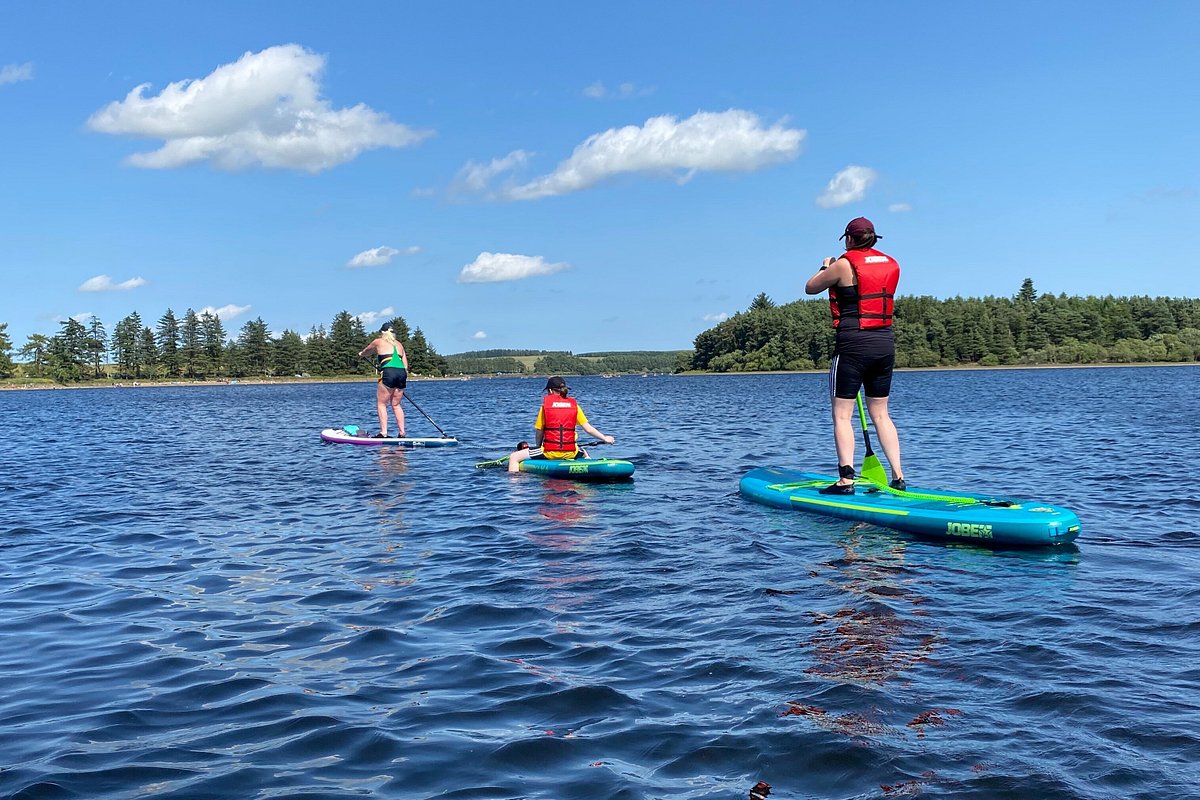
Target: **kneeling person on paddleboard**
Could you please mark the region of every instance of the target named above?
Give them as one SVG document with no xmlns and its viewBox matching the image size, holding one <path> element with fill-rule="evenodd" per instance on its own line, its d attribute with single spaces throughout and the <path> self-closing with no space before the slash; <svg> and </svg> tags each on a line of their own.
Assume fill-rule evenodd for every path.
<svg viewBox="0 0 1200 800">
<path fill-rule="evenodd" d="M 382 325 L 378 336 L 359 353 L 360 358 L 374 352 L 375 366 L 379 373 L 376 395 L 377 410 L 380 426 L 380 431 L 375 438 L 388 438 L 388 407 L 391 407 L 397 422 L 397 438 L 405 438 L 405 416 L 401 406 L 407 378 L 407 358 L 403 345 L 395 338 L 391 321 Z"/>
<path fill-rule="evenodd" d="M 895 345 L 892 327 L 894 300 L 900 272 L 899 264 L 890 256 L 873 248 L 879 238 L 870 220 L 861 216 L 849 222 L 841 238 L 845 239 L 846 252 L 836 258 L 825 258 L 821 267 L 806 283 L 805 292 L 810 295 L 828 291 L 836 339 L 830 371 L 830 386 L 835 442 L 839 465 L 838 481 L 820 491 L 825 494 L 853 494 L 855 478 L 854 462 L 855 436 L 852 419 L 860 389 L 865 388 L 866 405 L 891 469 L 891 488 L 906 490 L 900 455 L 898 434 L 888 412 L 888 400 L 895 360 Z M 871 452 L 864 418 L 863 429 L 868 454 L 863 466 L 864 477 L 877 483 L 887 481 L 882 466 Z"/>
<path fill-rule="evenodd" d="M 508 472 L 519 472 L 519 463 L 530 458 L 561 459 L 588 458 L 587 453 L 578 447 L 575 427 L 581 427 L 590 435 L 608 444 L 615 444 L 615 438 L 604 434 L 590 424 L 585 414 L 574 399 L 568 397 L 569 389 L 564 379 L 558 376 L 549 377 L 544 390 L 545 394 L 534 425 L 536 434 L 535 443 L 541 450 L 540 455 L 533 455 L 528 447 L 520 448 L 509 456 Z"/>
</svg>

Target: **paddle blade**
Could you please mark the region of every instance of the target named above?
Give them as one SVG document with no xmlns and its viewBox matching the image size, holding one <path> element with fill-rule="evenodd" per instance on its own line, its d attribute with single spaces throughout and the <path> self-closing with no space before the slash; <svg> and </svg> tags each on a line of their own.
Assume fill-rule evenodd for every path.
<svg viewBox="0 0 1200 800">
<path fill-rule="evenodd" d="M 863 460 L 861 471 L 861 477 L 875 484 L 882 486 L 888 486 L 888 481 L 887 474 L 880 460 L 873 453 L 868 451 Z"/>
</svg>

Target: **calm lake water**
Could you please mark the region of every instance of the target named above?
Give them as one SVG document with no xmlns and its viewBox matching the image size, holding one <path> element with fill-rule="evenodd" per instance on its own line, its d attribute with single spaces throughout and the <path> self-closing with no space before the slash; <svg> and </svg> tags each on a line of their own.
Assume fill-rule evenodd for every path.
<svg viewBox="0 0 1200 800">
<path fill-rule="evenodd" d="M 824 375 L 576 378 L 571 387 L 595 425 L 619 441 L 599 452 L 637 463 L 635 482 L 586 486 L 472 467 L 530 436 L 542 379 L 413 383 L 412 396 L 462 446 L 422 452 L 322 444 L 319 429 L 354 422 L 375 428 L 372 384 L 107 389 L 0 393 L 0 796 L 18 798 L 745 798 L 758 781 L 771 785 L 771 800 L 902 797 L 1001 798 L 1183 798 L 1200 796 L 1200 489 L 1200 367 L 900 373 L 892 397 L 910 482 L 927 487 L 1009 493 L 1063 505 L 1079 513 L 1084 533 L 1070 549 L 1025 551 L 917 541 L 899 534 L 751 504 L 737 495 L 737 478 L 756 465 L 835 469 Z M 435 433 L 410 407 L 409 435 Z"/>
</svg>

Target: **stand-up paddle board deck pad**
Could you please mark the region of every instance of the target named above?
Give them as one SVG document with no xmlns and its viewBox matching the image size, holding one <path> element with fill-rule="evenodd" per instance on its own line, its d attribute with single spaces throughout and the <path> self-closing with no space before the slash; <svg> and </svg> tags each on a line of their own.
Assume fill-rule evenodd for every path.
<svg viewBox="0 0 1200 800">
<path fill-rule="evenodd" d="M 1003 497 L 912 488 L 902 492 L 858 482 L 853 495 L 821 494 L 818 490 L 836 481 L 836 477 L 781 468 L 757 468 L 744 475 L 740 482 L 740 492 L 753 501 L 779 508 L 803 511 L 890 528 L 925 537 L 990 544 L 1036 546 L 1058 545 L 1073 542 L 1080 533 L 1080 521 L 1074 512 L 1040 502 Z"/>
<path fill-rule="evenodd" d="M 344 429 L 329 428 L 321 431 L 321 439 L 327 442 L 358 445 L 363 446 L 374 446 L 387 445 L 408 448 L 440 447 L 459 444 L 456 438 L 402 438 L 398 437 L 382 438 L 375 438 L 365 434 L 359 429 L 352 433 Z"/>
</svg>

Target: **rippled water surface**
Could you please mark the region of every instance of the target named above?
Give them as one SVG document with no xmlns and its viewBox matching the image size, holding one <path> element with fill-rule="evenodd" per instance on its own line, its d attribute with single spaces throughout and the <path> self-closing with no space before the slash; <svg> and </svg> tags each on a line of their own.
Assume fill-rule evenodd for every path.
<svg viewBox="0 0 1200 800">
<path fill-rule="evenodd" d="M 750 503 L 737 496 L 737 478 L 754 465 L 834 469 L 824 375 L 579 378 L 571 386 L 594 423 L 619 443 L 601 452 L 637 463 L 633 484 L 584 485 L 472 468 L 530 434 L 541 383 L 533 378 L 412 383 L 413 398 L 463 445 L 422 452 L 322 444 L 319 429 L 354 422 L 375 427 L 371 384 L 141 388 L 0 393 L 0 796 L 20 798 L 744 798 L 758 781 L 771 785 L 771 798 L 1183 798 L 1200 796 L 1200 492 L 1197 488 L 1200 368 L 904 372 L 892 396 L 910 482 L 927 487 L 1008 493 L 1066 505 L 1082 517 L 1083 535 L 1070 549 L 1023 551 L 938 543 Z M 435 433 L 410 406 L 410 436 Z"/>
</svg>

